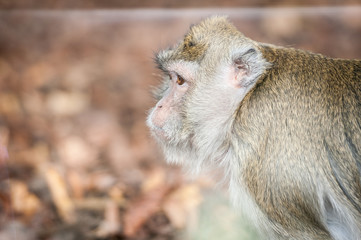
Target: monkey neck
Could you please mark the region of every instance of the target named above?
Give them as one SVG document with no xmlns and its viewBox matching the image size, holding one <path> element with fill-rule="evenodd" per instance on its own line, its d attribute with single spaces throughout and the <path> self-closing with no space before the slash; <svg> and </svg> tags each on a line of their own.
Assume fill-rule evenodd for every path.
<svg viewBox="0 0 361 240">
<path fill-rule="evenodd" d="M 290 75 L 300 71 L 304 73 L 314 74 L 318 72 L 322 69 L 321 65 L 326 64 L 330 64 L 328 63 L 336 60 L 334 59 L 328 58 L 322 55 L 303 50 L 291 48 L 287 48 L 266 44 L 260 45 L 260 50 L 264 58 L 269 62 L 271 67 L 265 73 L 263 77 L 272 75 L 272 78 L 278 77 L 286 77 L 285 74 L 289 74 Z"/>
</svg>

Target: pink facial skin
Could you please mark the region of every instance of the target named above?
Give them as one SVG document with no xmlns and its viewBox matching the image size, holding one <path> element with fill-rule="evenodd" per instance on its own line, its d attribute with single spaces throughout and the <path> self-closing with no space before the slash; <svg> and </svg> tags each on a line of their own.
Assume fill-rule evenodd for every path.
<svg viewBox="0 0 361 240">
<path fill-rule="evenodd" d="M 182 104 L 181 100 L 184 95 L 187 91 L 189 87 L 189 83 L 185 80 L 178 74 L 173 71 L 169 73 L 170 80 L 169 87 L 162 98 L 156 105 L 152 111 L 149 119 L 148 120 L 148 124 L 154 131 L 158 137 L 165 138 L 169 137 L 169 133 L 167 130 L 167 124 L 173 121 L 177 121 L 179 113 L 180 104 Z"/>
</svg>

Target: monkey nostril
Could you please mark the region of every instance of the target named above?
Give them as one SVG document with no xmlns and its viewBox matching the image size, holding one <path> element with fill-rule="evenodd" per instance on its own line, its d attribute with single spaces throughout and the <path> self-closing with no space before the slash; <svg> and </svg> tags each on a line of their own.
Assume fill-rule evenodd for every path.
<svg viewBox="0 0 361 240">
<path fill-rule="evenodd" d="M 159 105 L 158 108 L 162 108 L 162 105 Z"/>
</svg>

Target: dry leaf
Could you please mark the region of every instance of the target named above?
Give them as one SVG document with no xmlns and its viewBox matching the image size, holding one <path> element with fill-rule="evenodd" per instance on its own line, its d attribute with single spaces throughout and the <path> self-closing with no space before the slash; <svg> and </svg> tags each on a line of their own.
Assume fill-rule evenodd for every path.
<svg viewBox="0 0 361 240">
<path fill-rule="evenodd" d="M 74 210 L 74 206 L 72 200 L 71 200 L 67 191 L 65 182 L 63 178 L 56 169 L 52 167 L 48 167 L 45 171 L 45 176 L 54 202 L 58 212 L 60 216 L 65 222 L 69 223 L 73 223 L 75 220 Z"/>
<path fill-rule="evenodd" d="M 121 188 L 117 186 L 113 186 L 108 192 L 108 193 L 112 200 L 118 203 L 124 203 L 125 201 L 123 190 Z"/>
<path fill-rule="evenodd" d="M 196 209 L 202 201 L 202 197 L 200 191 L 199 186 L 195 184 L 190 184 L 181 187 L 170 194 L 165 201 L 163 205 L 163 209 L 165 213 L 170 220 L 173 226 L 177 228 L 184 228 L 190 216 L 196 212 Z"/>
<path fill-rule="evenodd" d="M 166 176 L 164 168 L 157 168 L 151 172 L 150 176 L 148 176 L 142 185 L 142 192 L 144 193 L 156 188 L 163 184 L 164 184 Z"/>
<path fill-rule="evenodd" d="M 22 214 L 28 218 L 31 218 L 35 213 L 39 211 L 41 207 L 41 203 L 37 196 L 29 192 L 28 188 L 25 183 L 18 181 L 12 180 L 10 183 L 10 189 L 11 205 L 15 212 Z"/>
<path fill-rule="evenodd" d="M 81 199 L 76 199 L 73 201 L 74 205 L 77 209 L 83 209 L 99 211 L 103 211 L 106 207 L 107 204 L 109 200 L 109 198 L 105 197 L 89 197 Z M 116 203 L 118 207 L 120 207 L 124 208 L 125 204 L 126 206 L 126 201 L 124 200 L 116 200 L 112 199 L 112 201 Z"/>
<path fill-rule="evenodd" d="M 149 191 L 144 194 L 140 199 L 129 206 L 127 211 L 124 216 L 124 234 L 129 237 L 134 236 L 141 226 L 155 213 L 160 209 L 162 201 L 171 188 L 169 185 L 163 185 Z"/>
<path fill-rule="evenodd" d="M 105 215 L 104 220 L 97 229 L 96 232 L 96 236 L 102 238 L 104 238 L 109 236 L 114 235 L 120 232 L 121 228 L 120 218 L 119 214 L 118 205 L 114 201 L 108 200 L 106 206 L 105 211 Z"/>
<path fill-rule="evenodd" d="M 75 199 L 82 199 L 86 190 L 87 180 L 87 179 L 86 175 L 78 171 L 70 169 L 67 174 L 67 181 L 72 191 L 72 197 L 73 195 Z"/>
</svg>

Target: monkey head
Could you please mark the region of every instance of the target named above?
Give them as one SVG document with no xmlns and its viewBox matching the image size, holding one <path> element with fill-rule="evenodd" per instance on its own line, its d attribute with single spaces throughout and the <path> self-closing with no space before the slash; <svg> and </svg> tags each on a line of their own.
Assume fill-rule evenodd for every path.
<svg viewBox="0 0 361 240">
<path fill-rule="evenodd" d="M 257 43 L 247 38 L 242 34 L 224 17 L 211 17 L 196 25 L 192 26 L 182 41 L 172 48 L 160 51 L 155 58 L 159 68 L 164 74 L 163 82 L 155 94 L 158 101 L 155 107 L 151 109 L 147 121 L 149 128 L 162 147 L 169 162 L 180 163 L 191 166 L 196 171 L 211 164 L 223 161 L 229 150 L 228 136 L 232 130 L 235 115 L 243 99 L 268 67 L 268 63 L 262 56 Z"/>
</svg>

